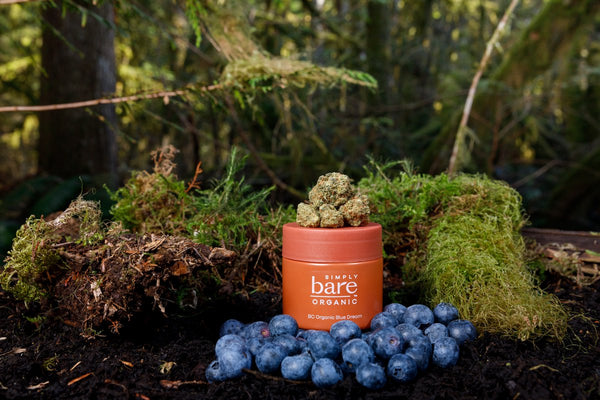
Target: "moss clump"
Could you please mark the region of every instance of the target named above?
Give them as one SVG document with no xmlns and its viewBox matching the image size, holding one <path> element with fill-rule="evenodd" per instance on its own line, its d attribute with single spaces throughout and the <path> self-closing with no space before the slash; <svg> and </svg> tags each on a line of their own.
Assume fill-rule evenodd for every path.
<svg viewBox="0 0 600 400">
<path fill-rule="evenodd" d="M 56 269 L 64 268 L 57 244 L 68 240 L 79 244 L 88 245 L 96 243 L 103 239 L 104 235 L 100 220 L 101 213 L 98 203 L 84 200 L 80 197 L 70 204 L 68 208 L 54 219 L 48 221 L 31 215 L 17 232 L 12 248 L 9 252 L 3 268 L 0 272 L 0 284 L 5 290 L 26 303 L 39 302 L 47 293 L 47 289 Z"/>
<path fill-rule="evenodd" d="M 114 192 L 109 191 L 111 198 L 115 203 L 111 209 L 113 219 L 122 223 L 123 227 L 136 233 L 155 232 L 171 235 L 185 234 L 185 219 L 194 212 L 192 204 L 193 200 L 186 190 L 185 182 L 178 180 L 173 171 L 175 165 L 173 161 L 177 151 L 174 147 L 168 146 L 163 149 L 153 152 L 154 168 L 152 173 L 144 171 L 135 171 L 125 185 Z"/>
<path fill-rule="evenodd" d="M 396 164 L 380 165 L 372 163 L 372 170 L 358 185 L 366 192 L 377 211 L 372 218 L 384 226 L 384 242 L 390 255 L 403 250 L 408 252 L 407 261 L 404 267 L 404 279 L 420 288 L 423 299 L 431 305 L 444 301 L 455 305 L 463 317 L 469 319 L 482 331 L 498 333 L 524 340 L 546 336 L 562 339 L 566 331 L 567 314 L 556 297 L 545 293 L 538 287 L 525 262 L 525 246 L 519 231 L 525 223 L 522 212 L 520 195 L 506 184 L 480 175 L 461 175 L 453 179 L 443 174 L 435 176 L 413 174 L 405 171 L 389 178 L 387 171 Z"/>
<path fill-rule="evenodd" d="M 46 221 L 31 216 L 19 229 L 13 241 L 13 245 L 6 258 L 4 267 L 0 274 L 0 284 L 4 290 L 12 294 L 18 299 L 28 303 L 39 301 L 47 294 L 39 281 L 45 271 L 52 265 L 56 264 L 59 259 L 57 251 L 51 247 L 52 241 L 52 228 Z"/>
</svg>

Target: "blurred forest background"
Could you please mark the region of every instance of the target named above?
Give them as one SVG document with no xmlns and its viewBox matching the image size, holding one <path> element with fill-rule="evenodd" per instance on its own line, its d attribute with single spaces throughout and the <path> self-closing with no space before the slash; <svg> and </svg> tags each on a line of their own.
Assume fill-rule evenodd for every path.
<svg viewBox="0 0 600 400">
<path fill-rule="evenodd" d="M 151 151 L 170 143 L 180 150 L 177 159 L 178 177 L 189 181 L 201 161 L 203 186 L 222 174 L 233 145 L 250 155 L 244 171 L 246 181 L 258 187 L 276 185 L 272 201 L 295 203 L 323 172 L 342 171 L 359 180 L 369 156 L 379 161 L 409 159 L 418 172 L 436 174 L 447 169 L 467 94 L 488 43 L 511 0 L 151 0 L 67 0 L 45 1 L 1 0 L 0 9 L 0 255 L 8 249 L 14 232 L 29 214 L 44 215 L 63 209 L 82 191 L 89 198 L 104 199 L 103 208 L 109 207 L 104 186 L 116 188 L 135 170 L 152 168 Z M 510 16 L 479 82 L 460 160 L 461 171 L 483 173 L 508 182 L 521 193 L 533 226 L 600 231 L 600 0 L 520 0 Z M 40 105 L 62 104 L 97 99 L 115 99 L 106 104 L 56 110 L 35 109 Z"/>
</svg>

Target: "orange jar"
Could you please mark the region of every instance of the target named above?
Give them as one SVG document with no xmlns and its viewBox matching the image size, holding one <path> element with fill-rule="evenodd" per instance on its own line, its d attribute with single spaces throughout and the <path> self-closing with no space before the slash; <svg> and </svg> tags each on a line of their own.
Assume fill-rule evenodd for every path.
<svg viewBox="0 0 600 400">
<path fill-rule="evenodd" d="M 334 323 L 341 320 L 353 320 L 362 329 L 369 327 L 372 317 L 382 311 L 383 291 L 382 229 L 380 224 L 372 223 L 358 227 L 330 228 L 308 228 L 300 226 L 296 223 L 288 223 L 283 226 L 283 263 L 282 267 L 283 313 L 288 314 L 296 319 L 300 328 L 326 330 Z"/>
</svg>

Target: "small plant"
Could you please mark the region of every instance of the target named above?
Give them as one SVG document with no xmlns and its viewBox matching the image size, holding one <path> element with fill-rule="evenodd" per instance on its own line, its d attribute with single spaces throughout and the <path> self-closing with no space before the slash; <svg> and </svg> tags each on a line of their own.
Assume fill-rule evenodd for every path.
<svg viewBox="0 0 600 400">
<path fill-rule="evenodd" d="M 245 164 L 247 157 L 240 157 L 238 149 L 234 147 L 223 178 L 215 182 L 212 188 L 195 192 L 193 198 L 193 204 L 194 212 L 190 217 L 186 224 L 187 231 L 194 240 L 207 245 L 222 246 L 232 248 L 237 251 L 243 250 L 250 240 L 255 239 L 260 234 L 265 218 L 261 216 L 269 211 L 266 200 L 269 194 L 275 188 L 271 187 L 257 191 L 253 191 L 251 186 L 245 182 L 239 173 Z"/>
</svg>

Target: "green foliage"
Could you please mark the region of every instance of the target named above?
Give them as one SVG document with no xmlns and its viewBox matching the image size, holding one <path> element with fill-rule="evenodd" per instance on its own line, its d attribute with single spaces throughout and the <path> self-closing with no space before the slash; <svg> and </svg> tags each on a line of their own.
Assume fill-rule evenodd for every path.
<svg viewBox="0 0 600 400">
<path fill-rule="evenodd" d="M 206 16 L 206 10 L 202 4 L 199 0 L 186 0 L 186 14 L 191 25 L 196 38 L 195 46 L 199 47 L 202 39 L 201 17 Z"/>
<path fill-rule="evenodd" d="M 247 157 L 240 157 L 238 148 L 233 148 L 225 175 L 219 180 L 215 182 L 212 188 L 195 193 L 194 200 L 195 212 L 191 215 L 187 225 L 188 231 L 195 240 L 203 244 L 228 247 L 240 250 L 248 244 L 249 239 L 260 231 L 262 223 L 261 213 L 266 212 L 266 200 L 273 187 L 254 192 L 239 174 L 245 163 Z"/>
<path fill-rule="evenodd" d="M 372 162 L 368 176 L 359 182 L 359 187 L 368 195 L 376 210 L 373 220 L 382 224 L 384 229 L 384 245 L 393 250 L 401 246 L 401 240 L 407 236 L 415 238 L 403 272 L 407 285 L 418 285 L 424 300 L 432 306 L 443 301 L 452 303 L 458 308 L 462 317 L 469 319 L 483 331 L 499 333 L 524 340 L 544 336 L 561 339 L 566 331 L 567 314 L 556 297 L 541 291 L 525 262 L 525 249 L 520 230 L 525 223 L 523 215 L 520 195 L 505 183 L 479 175 L 460 175 L 453 179 L 443 174 L 436 176 L 411 173 L 405 163 L 405 170 L 390 178 L 388 169 L 399 163 L 382 165 Z"/>
<path fill-rule="evenodd" d="M 285 88 L 289 87 L 302 88 L 309 86 L 320 86 L 331 87 L 345 83 L 369 87 L 374 90 L 377 86 L 377 81 L 370 75 L 364 72 L 330 67 L 321 67 L 309 62 L 290 59 L 266 57 L 261 55 L 255 55 L 250 58 L 235 60 L 228 63 L 221 76 L 221 83 L 227 87 L 234 87 L 246 91 L 257 91 L 267 92 L 277 88 Z"/>
<path fill-rule="evenodd" d="M 134 172 L 126 185 L 110 194 L 115 203 L 111 210 L 114 220 L 122 222 L 124 227 L 138 234 L 153 233 L 188 236 L 200 243 L 213 246 L 223 246 L 242 252 L 250 242 L 258 239 L 265 229 L 269 231 L 266 235 L 276 234 L 277 221 L 287 221 L 293 219 L 289 208 L 270 209 L 267 204 L 267 198 L 273 189 L 272 186 L 255 192 L 239 173 L 245 165 L 247 157 L 240 156 L 238 149 L 234 147 L 223 177 L 213 183 L 211 189 L 188 191 L 184 182 L 179 180 L 171 173 L 173 150 L 161 153 L 162 161 L 156 165 L 153 174 L 142 171 Z"/>
</svg>

